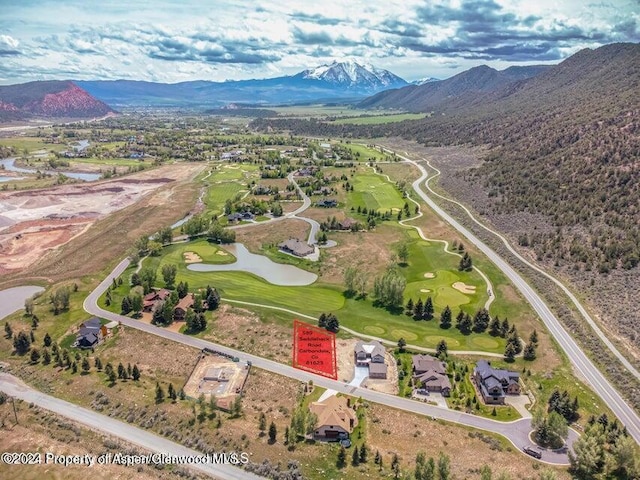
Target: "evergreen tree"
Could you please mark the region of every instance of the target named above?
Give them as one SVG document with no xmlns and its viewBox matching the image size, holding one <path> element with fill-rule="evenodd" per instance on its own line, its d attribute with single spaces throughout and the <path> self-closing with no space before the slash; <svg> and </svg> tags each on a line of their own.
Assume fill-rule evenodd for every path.
<svg viewBox="0 0 640 480">
<path fill-rule="evenodd" d="M 207 296 L 207 306 L 208 310 L 216 310 L 219 306 L 221 298 L 218 292 L 214 287 L 209 294 Z"/>
<path fill-rule="evenodd" d="M 429 295 L 426 300 L 424 304 L 422 319 L 427 320 L 433 320 L 434 310 L 432 299 Z"/>
<path fill-rule="evenodd" d="M 464 312 L 461 310 L 460 310 L 456 317 L 456 321 L 455 328 L 460 329 L 460 328 L 465 316 Z"/>
<path fill-rule="evenodd" d="M 270 424 L 268 432 L 269 442 L 270 443 L 272 444 L 276 442 L 277 433 L 277 429 L 275 423 L 272 421 Z"/>
<path fill-rule="evenodd" d="M 43 339 L 43 345 L 46 347 L 50 347 L 52 343 L 52 340 L 49 334 L 50 333 L 46 333 Z"/>
<path fill-rule="evenodd" d="M 98 357 L 96 357 L 94 363 L 94 365 L 98 371 L 101 371 L 102 369 L 102 363 L 100 358 Z"/>
<path fill-rule="evenodd" d="M 530 336 L 529 341 L 531 343 L 537 346 L 538 342 L 538 338 L 537 331 L 534 329 Z"/>
<path fill-rule="evenodd" d="M 11 339 L 13 336 L 13 331 L 11 325 L 7 322 L 6 321 L 4 326 L 5 334 L 5 335 L 7 339 Z"/>
<path fill-rule="evenodd" d="M 484 307 L 476 312 L 473 322 L 473 331 L 480 333 L 484 332 L 488 327 L 490 320 L 490 316 L 488 312 Z"/>
<path fill-rule="evenodd" d="M 129 296 L 125 296 L 122 300 L 121 305 L 121 312 L 124 316 L 125 315 L 129 314 L 132 310 L 131 300 Z"/>
<path fill-rule="evenodd" d="M 516 354 L 516 352 L 515 348 L 512 343 L 507 343 L 505 348 L 504 357 L 505 361 L 509 362 L 513 362 L 515 358 Z"/>
<path fill-rule="evenodd" d="M 396 479 L 396 480 L 400 478 L 400 466 L 399 459 L 398 455 L 394 453 L 392 459 L 391 465 L 391 469 L 394 475 L 394 479 Z"/>
<path fill-rule="evenodd" d="M 318 326 L 321 328 L 325 328 L 326 330 L 327 324 L 327 316 L 324 312 L 320 314 L 318 321 Z"/>
<path fill-rule="evenodd" d="M 24 331 L 20 331 L 13 339 L 13 345 L 15 350 L 19 355 L 23 355 L 29 351 L 31 343 L 30 338 L 26 335 Z"/>
<path fill-rule="evenodd" d="M 43 355 L 42 353 L 43 360 L 42 364 L 46 365 L 50 364 L 51 360 L 51 354 L 50 354 L 48 349 L 47 348 L 43 348 Z"/>
<path fill-rule="evenodd" d="M 439 480 L 449 480 L 451 475 L 450 468 L 450 461 L 449 457 L 441 452 L 438 459 L 438 470 Z"/>
<path fill-rule="evenodd" d="M 360 457 L 358 448 L 356 445 L 353 450 L 352 457 L 352 465 L 354 466 L 358 466 Z"/>
<path fill-rule="evenodd" d="M 510 325 L 509 324 L 508 319 L 505 318 L 502 322 L 501 326 L 500 335 L 502 338 L 506 338 L 508 333 L 510 329 Z"/>
<path fill-rule="evenodd" d="M 117 369 L 118 379 L 124 379 L 124 375 L 125 369 L 122 363 L 119 363 Z"/>
<path fill-rule="evenodd" d="M 77 362 L 75 361 L 73 361 L 71 367 L 71 369 L 73 374 L 77 373 Z"/>
<path fill-rule="evenodd" d="M 436 349 L 436 353 L 439 358 L 442 358 L 447 356 L 447 345 L 444 339 L 442 339 L 438 344 Z"/>
<path fill-rule="evenodd" d="M 264 412 L 261 412 L 259 419 L 259 426 L 260 436 L 263 436 L 265 431 L 267 427 L 267 423 L 266 416 Z"/>
<path fill-rule="evenodd" d="M 379 450 L 376 450 L 376 453 L 374 459 L 374 463 L 377 465 L 382 466 L 382 458 L 380 453 Z"/>
<path fill-rule="evenodd" d="M 414 307 L 413 318 L 416 320 L 421 320 L 423 317 L 424 311 L 424 307 L 423 302 L 421 298 L 420 297 L 416 303 L 415 303 Z"/>
<path fill-rule="evenodd" d="M 452 319 L 452 313 L 450 308 L 447 304 L 441 314 L 440 321 L 440 327 L 443 329 L 448 329 L 451 327 Z"/>
<path fill-rule="evenodd" d="M 177 394 L 174 387 L 172 383 L 170 383 L 168 389 L 168 396 L 172 401 L 174 404 L 177 398 Z"/>
<path fill-rule="evenodd" d="M 469 314 L 465 313 L 463 318 L 461 322 L 460 321 L 459 329 L 462 334 L 466 335 L 470 334 L 472 329 L 473 323 L 471 318 Z"/>
<path fill-rule="evenodd" d="M 82 361 L 81 367 L 83 371 L 83 372 L 88 373 L 90 369 L 90 364 L 88 359 L 89 358 L 85 356 Z"/>
<path fill-rule="evenodd" d="M 326 328 L 327 330 L 332 332 L 337 333 L 339 329 L 339 322 L 337 318 L 334 314 L 329 314 L 327 317 L 327 324 Z"/>
<path fill-rule="evenodd" d="M 163 402 L 164 400 L 164 395 L 165 397 L 164 391 L 159 383 L 157 381 L 155 391 L 155 403 L 158 404 Z"/>
<path fill-rule="evenodd" d="M 523 356 L 524 360 L 530 361 L 535 360 L 536 356 L 536 353 L 535 344 L 531 343 L 529 343 L 525 346 Z"/>
<path fill-rule="evenodd" d="M 500 320 L 498 316 L 492 318 L 489 324 L 489 334 L 493 336 L 500 336 L 501 332 L 501 327 Z"/>
<path fill-rule="evenodd" d="M 346 449 L 342 445 L 339 450 L 336 464 L 337 468 L 341 469 L 345 467 L 346 465 Z"/>
<path fill-rule="evenodd" d="M 364 464 L 366 464 L 368 460 L 368 449 L 366 445 L 366 443 L 363 443 L 360 449 L 359 463 Z"/>
<path fill-rule="evenodd" d="M 407 344 L 405 339 L 402 336 L 398 341 L 397 343 L 398 347 L 400 353 L 403 353 Z"/>
<path fill-rule="evenodd" d="M 39 362 L 41 356 L 39 351 L 35 348 L 34 347 L 31 351 L 30 358 L 31 362 L 34 364 Z"/>
<path fill-rule="evenodd" d="M 405 315 L 409 316 L 413 316 L 414 312 L 414 304 L 412 299 L 410 298 L 407 303 L 405 309 Z"/>
</svg>

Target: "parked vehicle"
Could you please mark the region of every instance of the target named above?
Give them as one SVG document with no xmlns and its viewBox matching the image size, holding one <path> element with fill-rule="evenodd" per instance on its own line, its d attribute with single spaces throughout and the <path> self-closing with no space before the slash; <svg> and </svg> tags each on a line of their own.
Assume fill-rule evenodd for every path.
<svg viewBox="0 0 640 480">
<path fill-rule="evenodd" d="M 540 459 L 542 458 L 542 452 L 538 449 L 533 447 L 529 447 L 527 446 L 523 448 L 523 451 L 527 454 L 535 458 Z"/>
</svg>

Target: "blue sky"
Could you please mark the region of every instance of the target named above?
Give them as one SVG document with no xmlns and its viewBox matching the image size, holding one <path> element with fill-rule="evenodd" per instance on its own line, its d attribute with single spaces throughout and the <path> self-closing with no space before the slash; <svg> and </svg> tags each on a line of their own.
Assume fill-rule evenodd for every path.
<svg viewBox="0 0 640 480">
<path fill-rule="evenodd" d="M 485 64 L 501 69 L 513 65 L 556 63 L 581 49 L 619 41 L 640 42 L 640 0 L 601 1 L 561 0 L 461 0 L 439 1 L 393 0 L 345 1 L 339 0 L 306 1 L 154 0 L 0 0 L 0 85 L 43 79 L 129 79 L 168 82 L 261 78 L 293 74 L 310 67 L 346 58 L 369 63 L 389 70 L 410 81 L 427 76 L 446 78 L 476 65 Z"/>
</svg>

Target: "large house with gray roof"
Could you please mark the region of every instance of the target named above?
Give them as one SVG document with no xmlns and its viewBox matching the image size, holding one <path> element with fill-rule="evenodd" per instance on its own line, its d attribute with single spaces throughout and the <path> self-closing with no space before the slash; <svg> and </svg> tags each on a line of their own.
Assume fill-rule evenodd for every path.
<svg viewBox="0 0 640 480">
<path fill-rule="evenodd" d="M 521 392 L 521 387 L 519 381 L 519 373 L 502 369 L 496 369 L 492 368 L 490 362 L 483 360 L 479 360 L 474 368 L 473 377 L 474 382 L 483 399 L 486 404 L 505 404 L 505 399 L 507 395 L 519 395 Z"/>
<path fill-rule="evenodd" d="M 387 379 L 387 366 L 385 360 L 385 355 L 386 351 L 380 342 L 374 340 L 368 343 L 358 341 L 354 348 L 355 365 L 363 367 L 366 366 L 369 368 L 369 378 L 376 379 Z"/>
<path fill-rule="evenodd" d="M 412 360 L 412 372 L 414 385 L 430 392 L 435 392 L 440 393 L 444 396 L 449 396 L 452 388 L 450 381 L 446 373 L 446 364 L 440 360 L 429 355 L 413 355 Z"/>
</svg>

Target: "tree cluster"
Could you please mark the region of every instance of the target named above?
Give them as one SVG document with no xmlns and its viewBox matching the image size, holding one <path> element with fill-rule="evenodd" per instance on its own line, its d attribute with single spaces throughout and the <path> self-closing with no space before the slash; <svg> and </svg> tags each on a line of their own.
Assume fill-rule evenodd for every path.
<svg viewBox="0 0 640 480">
<path fill-rule="evenodd" d="M 404 291 L 406 287 L 406 280 L 398 271 L 395 267 L 389 267 L 383 275 L 379 276 L 374 279 L 374 288 L 375 304 L 392 309 L 402 308 Z"/>
<path fill-rule="evenodd" d="M 318 322 L 318 326 L 332 332 L 336 333 L 339 329 L 339 322 L 335 314 L 331 313 L 327 314 L 323 312 L 319 317 Z"/>
<path fill-rule="evenodd" d="M 572 399 L 567 391 L 565 389 L 562 393 L 557 389 L 552 392 L 552 393 L 548 401 L 548 412 L 555 412 L 559 414 L 569 423 L 576 421 L 579 417 L 578 409 L 579 407 L 578 397 L 576 396 Z"/>
</svg>

